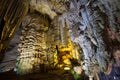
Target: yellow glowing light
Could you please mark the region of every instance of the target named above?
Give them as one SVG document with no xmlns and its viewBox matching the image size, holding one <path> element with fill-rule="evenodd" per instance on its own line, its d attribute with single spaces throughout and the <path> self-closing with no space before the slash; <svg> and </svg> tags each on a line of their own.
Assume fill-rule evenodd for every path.
<svg viewBox="0 0 120 80">
<path fill-rule="evenodd" d="M 72 64 L 71 63 L 69 59 L 64 59 L 63 62 L 68 65 Z"/>
<path fill-rule="evenodd" d="M 64 67 L 64 70 L 70 70 L 70 67 Z"/>
<path fill-rule="evenodd" d="M 69 54 L 64 54 L 66 55 L 62 56 L 62 59 L 66 59 L 71 58 L 73 57 Z"/>
</svg>

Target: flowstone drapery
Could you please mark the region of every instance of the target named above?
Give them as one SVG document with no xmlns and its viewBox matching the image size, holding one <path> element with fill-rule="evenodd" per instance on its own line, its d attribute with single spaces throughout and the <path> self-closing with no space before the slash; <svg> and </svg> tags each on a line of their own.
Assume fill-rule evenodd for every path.
<svg viewBox="0 0 120 80">
<path fill-rule="evenodd" d="M 76 1 L 71 2 L 70 9 L 71 13 L 66 15 L 68 16 L 66 18 L 70 26 L 71 37 L 73 41 L 79 43 L 81 46 L 83 50 L 84 57 L 84 61 L 85 63 L 84 68 L 86 72 L 86 74 L 94 76 L 95 75 L 94 73 L 99 71 L 98 63 L 102 71 L 106 71 L 107 69 L 107 63 L 112 59 L 114 59 L 110 57 L 114 54 L 112 52 L 116 47 L 118 48 L 120 47 L 119 44 L 119 12 L 120 8 L 118 4 L 117 6 L 117 2 L 119 3 L 119 1 L 112 1 L 104 0 L 105 1 L 97 0 L 80 0 L 76 2 Z"/>
</svg>

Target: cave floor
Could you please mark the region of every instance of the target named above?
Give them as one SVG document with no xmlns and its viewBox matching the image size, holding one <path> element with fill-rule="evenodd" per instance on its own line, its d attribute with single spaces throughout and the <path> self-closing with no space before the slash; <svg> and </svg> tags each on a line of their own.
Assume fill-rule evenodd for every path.
<svg viewBox="0 0 120 80">
<path fill-rule="evenodd" d="M 68 71 L 56 70 L 52 70 L 54 71 L 50 71 L 46 73 L 37 73 L 26 75 L 18 75 L 13 71 L 6 72 L 2 73 L 0 73 L 0 80 L 74 80 L 74 78 L 72 74 Z"/>
</svg>

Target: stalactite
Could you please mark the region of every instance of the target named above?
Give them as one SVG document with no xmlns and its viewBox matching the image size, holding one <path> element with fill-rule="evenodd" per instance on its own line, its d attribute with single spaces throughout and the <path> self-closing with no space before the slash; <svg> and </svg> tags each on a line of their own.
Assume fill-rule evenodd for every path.
<svg viewBox="0 0 120 80">
<path fill-rule="evenodd" d="M 19 0 L 15 1 L 17 0 L 11 0 L 9 3 L 9 0 L 4 1 L 5 0 L 2 0 L 1 2 L 0 0 L 0 5 L 1 3 L 0 8 L 1 12 L 0 13 L 1 19 L 4 19 L 5 23 L 4 27 L 3 28 L 1 37 L 0 44 L 2 47 L 0 48 L 1 50 L 7 48 L 5 47 L 9 46 L 3 43 L 10 43 L 8 42 L 12 39 L 11 38 L 13 35 L 16 29 L 16 26 L 17 28 L 20 24 L 23 18 L 26 14 L 28 9 L 28 5 L 27 1 L 17 1 Z M 21 7 L 22 5 L 22 9 Z"/>
<path fill-rule="evenodd" d="M 61 18 L 59 24 L 60 22 L 59 27 L 60 25 L 60 30 L 61 34 L 60 32 L 61 37 L 61 41 L 63 45 L 66 45 L 67 43 L 67 33 L 66 29 L 65 20 L 63 17 L 59 17 Z"/>
</svg>

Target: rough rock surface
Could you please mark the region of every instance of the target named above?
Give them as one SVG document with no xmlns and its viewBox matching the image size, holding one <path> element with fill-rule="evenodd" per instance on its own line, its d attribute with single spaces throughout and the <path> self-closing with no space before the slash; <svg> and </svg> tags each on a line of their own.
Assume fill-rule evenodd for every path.
<svg viewBox="0 0 120 80">
<path fill-rule="evenodd" d="M 69 14 L 67 18 L 68 23 L 70 23 L 71 36 L 73 41 L 78 42 L 81 46 L 83 50 L 84 55 L 84 59 L 85 65 L 84 67 L 86 71 L 86 74 L 90 75 L 94 75 L 94 71 L 95 72 L 97 68 L 94 68 L 98 63 L 101 68 L 101 70 L 106 71 L 107 69 L 107 63 L 112 59 L 114 58 L 111 58 L 113 54 L 112 52 L 115 48 L 119 48 L 120 47 L 119 44 L 119 25 L 119 12 L 120 8 L 118 4 L 116 4 L 120 2 L 118 0 L 114 1 L 110 1 L 106 0 L 102 1 L 103 0 L 78 0 L 80 1 L 71 3 L 71 12 L 74 8 L 75 9 L 77 10 L 72 13 Z M 72 6 L 73 4 L 77 6 Z M 74 23 L 71 23 L 72 22 Z"/>
<path fill-rule="evenodd" d="M 51 30 L 49 27 L 48 32 L 49 33 L 45 33 L 47 35 L 52 36 L 51 39 L 52 40 L 46 40 L 47 43 L 51 42 L 51 44 L 47 44 L 48 47 L 49 45 L 49 49 L 51 49 L 51 45 L 54 44 L 53 41 L 57 41 L 55 43 L 56 45 L 59 41 L 59 38 L 63 43 L 67 43 L 63 40 L 66 38 L 63 31 L 63 27 L 54 27 L 59 25 L 62 26 L 67 25 L 69 26 L 69 30 L 71 34 L 71 37 L 72 41 L 79 43 L 79 44 L 82 48 L 84 57 L 84 61 L 85 65 L 83 65 L 83 67 L 85 70 L 86 74 L 90 76 L 94 76 L 96 71 L 97 74 L 98 64 L 103 72 L 107 70 L 107 63 L 109 63 L 113 58 L 113 53 L 114 49 L 119 48 L 120 48 L 120 7 L 119 5 L 120 1 L 118 0 L 70 0 L 44 0 L 46 1 L 38 0 L 29 0 L 30 6 L 31 7 L 29 12 L 33 12 L 35 11 L 39 13 L 46 14 L 51 18 L 51 20 L 55 20 L 56 17 L 56 21 L 57 22 L 53 21 L 54 26 L 51 27 Z M 37 30 L 36 31 L 35 33 L 39 33 L 39 29 L 43 31 L 48 29 L 46 28 L 43 26 L 39 27 L 33 28 Z M 29 26 L 35 25 L 33 26 L 40 26 L 37 24 L 33 24 Z M 28 30 L 28 32 L 31 31 L 32 32 L 30 27 L 30 30 Z M 45 34 L 43 33 L 45 32 L 42 33 L 40 31 L 40 34 Z M 54 33 L 54 29 L 58 31 L 56 31 Z M 33 44 L 37 43 L 38 42 L 34 42 Z M 58 23 L 58 24 L 54 24 L 56 23 Z M 23 34 L 25 32 L 24 30 Z M 58 34 L 61 33 L 61 35 Z M 54 35 L 51 34 L 56 34 Z M 45 43 L 40 43 L 43 44 Z M 53 33 L 52 31 L 53 29 Z"/>
<path fill-rule="evenodd" d="M 19 45 L 18 46 L 18 51 L 20 52 L 20 56 L 17 59 L 16 68 L 14 69 L 18 72 L 17 73 L 23 74 L 30 73 L 34 72 L 39 71 L 43 68 L 40 67 L 44 66 L 43 67 L 50 64 L 50 63 L 52 59 L 50 59 L 48 58 L 53 58 L 53 56 L 54 52 L 50 54 L 46 51 L 49 51 L 47 46 L 47 33 L 46 31 L 48 30 L 49 24 L 48 20 L 46 20 L 39 15 L 35 14 L 31 14 L 27 16 L 26 17 L 23 21 L 22 24 L 22 28 Z M 49 62 L 47 61 L 49 60 Z"/>
</svg>

